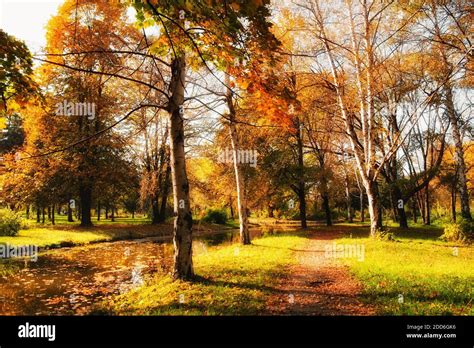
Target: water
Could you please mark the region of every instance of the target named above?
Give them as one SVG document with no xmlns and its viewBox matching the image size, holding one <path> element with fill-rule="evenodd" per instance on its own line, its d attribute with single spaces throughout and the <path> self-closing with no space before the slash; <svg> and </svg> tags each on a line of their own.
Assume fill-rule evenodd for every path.
<svg viewBox="0 0 474 348">
<path fill-rule="evenodd" d="M 37 262 L 25 261 L 20 261 L 22 269 L 11 276 L 0 278 L 0 315 L 87 314 L 91 309 L 93 304 L 108 296 L 124 292 L 143 283 L 143 278 L 147 273 L 156 272 L 164 273 L 169 272 L 172 258 L 172 246 L 168 243 L 140 242 L 119 242 L 104 243 L 81 247 L 76 247 L 54 250 L 39 256 Z"/>
<path fill-rule="evenodd" d="M 90 313 L 96 303 L 110 296 L 122 293 L 143 284 L 147 275 L 154 273 L 166 274 L 171 271 L 173 256 L 173 247 L 168 238 L 161 237 L 130 241 L 120 241 L 52 250 L 39 255 L 37 262 L 18 260 L 13 262 L 22 269 L 12 275 L 0 277 L 0 315 L 84 315 Z M 209 246 L 239 243 L 238 231 L 225 232 L 196 237 L 193 246 L 193 255 L 206 252 Z M 262 235 L 278 233 L 271 226 L 262 228 L 250 228 L 252 238 Z M 277 225 L 278 231 L 294 229 L 294 226 Z"/>
</svg>

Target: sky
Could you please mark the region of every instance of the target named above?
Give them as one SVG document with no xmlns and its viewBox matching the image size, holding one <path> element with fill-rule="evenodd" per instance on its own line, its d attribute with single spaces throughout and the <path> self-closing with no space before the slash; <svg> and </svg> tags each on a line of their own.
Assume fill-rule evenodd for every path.
<svg viewBox="0 0 474 348">
<path fill-rule="evenodd" d="M 45 27 L 51 16 L 55 14 L 62 0 L 0 0 L 0 28 L 9 34 L 14 36 L 24 41 L 33 53 L 37 52 L 46 45 L 45 36 Z"/>
</svg>

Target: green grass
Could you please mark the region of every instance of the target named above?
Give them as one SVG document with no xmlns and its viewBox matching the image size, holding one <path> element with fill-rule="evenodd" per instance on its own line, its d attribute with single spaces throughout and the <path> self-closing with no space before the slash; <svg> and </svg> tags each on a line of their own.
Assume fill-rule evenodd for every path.
<svg viewBox="0 0 474 348">
<path fill-rule="evenodd" d="M 397 241 L 393 242 L 376 241 L 368 238 L 363 234 L 357 235 L 353 238 L 338 239 L 336 243 L 361 244 L 365 246 L 365 259 L 362 263 L 354 259 L 342 259 L 344 263 L 349 265 L 353 273 L 364 285 L 363 297 L 365 302 L 375 304 L 379 314 L 400 315 L 474 315 L 472 300 L 474 296 L 474 270 L 472 266 L 474 262 L 474 247 L 457 245 L 440 241 L 437 236 L 442 232 L 438 229 L 430 229 L 422 228 L 410 231 L 394 230 Z M 453 250 L 457 246 L 458 256 L 453 255 Z M 403 303 L 399 303 L 399 295 L 403 295 Z"/>
<path fill-rule="evenodd" d="M 18 271 L 20 268 L 19 264 L 10 260 L 6 259 L 1 259 L 0 262 L 0 277 L 6 277 L 11 275 Z"/>
<path fill-rule="evenodd" d="M 7 243 L 11 245 L 36 245 L 39 247 L 52 247 L 59 246 L 63 243 L 84 244 L 92 242 L 110 240 L 110 237 L 100 233 L 94 232 L 52 229 L 50 228 L 32 228 L 25 230 L 21 230 L 17 236 L 11 237 L 6 237 L 4 236 L 0 237 L 0 243 Z"/>
<path fill-rule="evenodd" d="M 240 227 L 240 223 L 238 219 L 231 219 L 227 220 L 227 221 L 225 225 L 227 227 L 234 228 L 238 228 Z"/>
<path fill-rule="evenodd" d="M 261 314 L 266 308 L 267 302 L 278 280 L 296 260 L 292 248 L 301 247 L 305 241 L 305 237 L 301 234 L 283 234 L 254 240 L 251 245 L 246 246 L 236 245 L 213 247 L 209 248 L 207 253 L 197 255 L 194 259 L 195 272 L 199 277 L 195 282 L 179 281 L 173 282 L 169 276 L 156 276 L 148 280 L 145 285 L 122 295 L 118 296 L 103 304 L 100 311 L 121 315 L 250 315 Z"/>
<path fill-rule="evenodd" d="M 161 235 L 165 233 L 171 235 L 172 231 L 170 225 L 174 222 L 170 218 L 165 224 L 157 225 L 151 225 L 151 220 L 143 216 L 129 217 L 117 217 L 114 222 L 105 219 L 104 217 L 99 221 L 92 219 L 93 227 L 81 228 L 79 221 L 67 222 L 67 216 L 60 215 L 56 217 L 56 224 L 52 225 L 50 221 L 46 220 L 45 224 L 39 223 L 32 219 L 25 220 L 29 228 L 21 230 L 17 236 L 10 237 L 0 236 L 0 243 L 7 243 L 11 245 L 26 245 L 33 244 L 39 247 L 54 247 L 78 245 L 82 245 L 94 242 L 102 242 L 115 240 L 141 238 L 151 236 Z M 197 221 L 194 225 L 215 230 L 239 227 L 238 221 L 230 221 L 225 225 L 219 225 L 204 223 Z"/>
<path fill-rule="evenodd" d="M 106 220 L 104 215 L 101 216 L 101 220 L 97 222 L 97 217 L 92 215 L 92 221 L 94 225 L 98 225 L 119 224 L 146 224 L 152 222 L 149 218 L 143 215 L 137 215 L 133 218 L 129 215 L 122 215 L 115 217 L 115 221 L 113 223 L 110 219 Z M 67 222 L 67 215 L 55 215 L 55 221 L 56 225 L 76 226 L 80 224 L 80 220 L 73 216 L 74 222 Z M 36 214 L 30 214 L 30 219 L 26 219 L 26 214 L 23 213 L 22 216 L 28 223 L 32 225 L 36 225 L 40 226 L 43 223 L 36 223 Z M 46 216 L 45 221 L 45 225 L 51 225 L 51 221 Z"/>
<path fill-rule="evenodd" d="M 353 224 L 343 223 L 330 227 L 318 226 L 315 230 L 323 236 L 325 232 L 339 231 L 341 236 L 335 243 L 362 244 L 365 248 L 364 260 L 360 262 L 355 259 L 337 259 L 349 266 L 351 271 L 363 284 L 362 300 L 375 306 L 379 314 L 390 315 L 474 315 L 472 300 L 474 296 L 474 246 L 459 245 L 439 240 L 443 228 L 436 226 L 429 227 L 418 225 L 408 230 L 388 227 L 395 237 L 396 242 L 378 241 L 368 238 L 368 228 L 366 224 Z M 157 275 L 147 280 L 146 285 L 114 298 L 99 307 L 97 311 L 122 315 L 251 315 L 265 312 L 267 301 L 272 294 L 279 278 L 287 272 L 288 266 L 296 262 L 294 253 L 291 249 L 303 246 L 308 236 L 301 232 L 289 234 L 266 235 L 253 241 L 251 246 L 229 245 L 215 246 L 210 242 L 206 252 L 194 256 L 195 273 L 199 276 L 195 282 L 174 281 L 168 275 Z M 81 229 L 75 224 L 60 223 L 56 226 L 34 224 L 14 237 L 0 237 L 0 242 L 15 245 L 35 244 L 41 247 L 50 247 L 122 239 L 138 238 L 170 232 L 171 224 L 156 226 L 142 224 L 132 224 L 125 220 L 118 220 L 115 224 L 108 221 L 87 229 Z M 2 261 L 0 265 L 0 277 L 14 272 L 18 264 Z M 453 255 L 453 248 L 457 248 L 458 256 Z M 403 295 L 403 303 L 399 303 L 399 295 Z"/>
<path fill-rule="evenodd" d="M 123 223 L 113 223 L 109 222 L 108 224 L 103 224 L 85 228 L 81 228 L 77 224 L 73 225 L 60 224 L 55 226 L 49 225 L 33 224 L 27 229 L 20 230 L 19 234 L 15 236 L 0 236 L 0 243 L 6 243 L 12 245 L 35 245 L 39 247 L 46 247 L 51 248 L 63 246 L 82 245 L 94 242 L 102 242 L 115 240 L 140 238 L 159 235 L 171 232 L 171 225 L 167 224 L 159 225 L 143 225 Z"/>
</svg>

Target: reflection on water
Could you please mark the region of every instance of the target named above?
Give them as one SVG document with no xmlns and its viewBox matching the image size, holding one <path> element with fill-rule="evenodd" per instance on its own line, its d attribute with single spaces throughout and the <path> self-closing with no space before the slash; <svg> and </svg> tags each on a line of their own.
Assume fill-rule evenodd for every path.
<svg viewBox="0 0 474 348">
<path fill-rule="evenodd" d="M 197 239 L 197 243 L 202 242 L 208 246 L 223 245 L 227 245 L 239 242 L 239 230 L 233 230 L 232 231 L 202 236 Z M 264 232 L 267 227 L 260 227 L 256 228 L 249 228 L 249 232 L 251 239 L 253 239 L 264 235 Z M 273 232 L 273 227 L 270 227 L 272 230 Z"/>
<path fill-rule="evenodd" d="M 90 310 L 92 305 L 107 296 L 127 291 L 133 287 L 143 284 L 143 276 L 152 272 L 169 273 L 173 253 L 172 246 L 168 243 L 138 242 L 120 242 L 95 244 L 90 246 L 59 249 L 40 255 L 37 262 L 30 262 L 18 261 L 22 269 L 14 275 L 0 278 L 0 315 L 13 315 L 20 314 L 29 315 L 52 314 L 85 314 Z"/>
<path fill-rule="evenodd" d="M 237 238 L 233 235 L 236 233 L 232 232 L 226 232 L 228 233 L 223 233 L 213 234 L 205 236 L 203 236 L 198 239 L 198 243 L 193 243 L 194 247 L 198 250 L 201 248 L 201 244 L 205 245 L 206 246 L 213 246 L 223 244 L 231 243 Z M 195 251 L 194 248 L 193 251 Z"/>
<path fill-rule="evenodd" d="M 37 262 L 18 260 L 9 260 L 22 270 L 0 278 L 0 315 L 41 315 L 86 314 L 90 312 L 94 304 L 109 296 L 122 293 L 143 284 L 146 276 L 152 273 L 170 273 L 173 257 L 173 245 L 168 241 L 156 241 L 151 238 L 137 241 L 120 241 L 53 250 L 39 256 Z M 226 232 L 197 237 L 193 244 L 193 253 L 196 255 L 207 252 L 208 246 L 233 244 L 239 241 L 239 230 Z M 251 228 L 250 233 L 252 238 L 267 234 L 275 233 L 273 228 Z M 287 229 L 280 225 L 278 231 Z"/>
</svg>

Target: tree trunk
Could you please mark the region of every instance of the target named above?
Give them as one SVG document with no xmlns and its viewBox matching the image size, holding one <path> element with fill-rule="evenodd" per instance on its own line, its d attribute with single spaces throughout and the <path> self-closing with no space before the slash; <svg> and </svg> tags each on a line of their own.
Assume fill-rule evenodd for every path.
<svg viewBox="0 0 474 348">
<path fill-rule="evenodd" d="M 391 187 L 389 196 L 390 198 L 390 202 L 392 213 L 392 220 L 395 222 L 399 222 L 398 214 L 398 210 L 397 208 L 398 204 L 397 199 L 393 196 L 395 196 Z"/>
<path fill-rule="evenodd" d="M 452 221 L 455 222 L 456 222 L 456 181 L 454 181 L 454 182 L 451 189 L 451 209 Z"/>
<path fill-rule="evenodd" d="M 157 195 L 153 195 L 152 200 L 152 224 L 158 224 L 160 219 L 159 203 L 158 200 L 159 196 Z"/>
<path fill-rule="evenodd" d="M 406 213 L 404 208 L 398 208 L 399 220 L 399 226 L 400 228 L 407 229 L 408 227 L 408 221 Z"/>
<path fill-rule="evenodd" d="M 45 222 L 45 210 L 43 206 L 42 208 L 42 224 L 46 223 Z"/>
<path fill-rule="evenodd" d="M 365 218 L 364 199 L 364 193 L 362 185 L 359 179 L 359 176 L 356 168 L 355 172 L 355 176 L 357 184 L 359 190 L 359 194 L 360 212 L 360 220 L 361 222 L 365 222 Z"/>
<path fill-rule="evenodd" d="M 398 220 L 400 229 L 401 228 L 406 229 L 408 228 L 408 222 L 407 217 L 404 206 L 404 202 L 401 191 L 397 184 L 395 183 L 391 188 L 397 215 Z"/>
<path fill-rule="evenodd" d="M 72 209 L 70 205 L 70 201 L 69 199 L 67 206 L 67 221 L 70 222 L 74 222 L 73 218 Z"/>
<path fill-rule="evenodd" d="M 97 221 L 100 221 L 101 215 L 101 204 L 100 200 L 98 200 L 97 207 Z"/>
<path fill-rule="evenodd" d="M 111 208 L 111 213 L 110 218 L 111 216 L 111 222 L 115 222 L 115 208 L 113 205 Z"/>
<path fill-rule="evenodd" d="M 52 221 L 51 220 L 51 208 L 48 204 L 47 211 L 47 212 L 48 220 Z"/>
<path fill-rule="evenodd" d="M 326 226 L 331 226 L 332 224 L 332 219 L 330 206 L 330 202 L 328 185 L 326 176 L 324 174 L 322 175 L 321 176 L 321 188 L 322 206 L 325 213 Z M 324 166 L 324 161 L 322 157 L 319 157 L 319 161 L 321 170 L 323 170 Z"/>
<path fill-rule="evenodd" d="M 349 178 L 346 172 L 345 179 L 345 190 L 346 200 L 347 220 L 350 223 L 354 222 L 353 221 L 352 208 L 350 192 L 349 183 Z"/>
<path fill-rule="evenodd" d="M 250 244 L 250 237 L 248 224 L 247 207 L 247 200 L 245 188 L 245 183 L 241 169 L 240 163 L 238 163 L 239 143 L 237 131 L 234 121 L 231 121 L 229 124 L 231 137 L 231 141 L 233 152 L 233 161 L 235 178 L 236 182 L 237 200 L 238 211 L 239 215 L 240 235 L 240 239 L 241 243 L 245 245 Z"/>
<path fill-rule="evenodd" d="M 232 91 L 227 87 L 226 99 L 229 112 L 229 126 L 233 156 L 233 161 L 237 195 L 237 203 L 239 216 L 240 234 L 240 242 L 244 245 L 250 244 L 250 238 L 247 211 L 247 200 L 245 186 L 245 182 L 238 156 L 240 148 L 239 138 L 237 128 L 235 123 L 236 121 L 236 116 L 234 106 Z M 227 85 L 230 85 L 229 75 L 227 73 L 225 80 Z"/>
<path fill-rule="evenodd" d="M 109 206 L 110 205 L 106 204 L 105 212 L 105 216 L 106 220 L 109 219 Z"/>
<path fill-rule="evenodd" d="M 80 197 L 81 217 L 81 222 L 80 226 L 85 227 L 92 226 L 91 216 L 92 200 L 92 189 L 90 184 L 86 183 L 81 183 L 79 190 Z"/>
<path fill-rule="evenodd" d="M 51 208 L 51 219 L 52 225 L 55 225 L 55 204 L 53 204 Z"/>
<path fill-rule="evenodd" d="M 457 169 L 459 194 L 461 209 L 461 214 L 464 219 L 471 221 L 472 219 L 469 201 L 469 193 L 467 185 L 467 168 L 464 159 L 464 152 L 461 134 L 459 127 L 457 114 L 454 107 L 452 89 L 449 85 L 445 87 L 446 97 L 446 110 L 450 121 L 455 148 L 455 160 L 458 171 Z"/>
<path fill-rule="evenodd" d="M 301 183 L 298 185 L 300 186 L 298 191 L 299 207 L 299 211 L 301 222 L 301 228 L 305 229 L 307 228 L 306 209 L 305 190 Z"/>
<path fill-rule="evenodd" d="M 425 225 L 431 225 L 430 206 L 430 201 L 429 186 L 427 185 L 425 189 L 424 195 L 425 205 L 426 218 L 425 219 Z"/>
<path fill-rule="evenodd" d="M 375 237 L 377 233 L 382 227 L 382 214 L 380 200 L 379 195 L 378 184 L 375 180 L 370 182 L 366 183 L 366 191 L 368 198 L 369 211 L 371 223 L 371 227 L 370 232 L 371 237 Z"/>
<path fill-rule="evenodd" d="M 158 222 L 161 223 L 165 222 L 167 217 L 166 214 L 166 209 L 169 192 L 170 186 L 171 167 L 169 163 L 168 164 L 166 170 L 164 183 L 163 186 L 162 192 L 161 203 Z"/>
<path fill-rule="evenodd" d="M 170 137 L 171 165 L 173 192 L 174 208 L 175 217 L 173 238 L 174 250 L 174 256 L 173 279 L 186 279 L 194 277 L 192 258 L 192 230 L 193 220 L 190 206 L 189 189 L 189 184 L 186 169 L 184 138 L 184 124 L 183 117 L 184 111 L 183 107 L 185 87 L 185 68 L 186 66 L 184 54 L 173 59 L 171 66 L 172 76 L 170 84 L 170 88 L 171 96 L 168 108 L 170 120 Z"/>
<path fill-rule="evenodd" d="M 426 219 L 427 215 L 426 214 L 426 210 L 424 196 L 424 192 L 422 191 L 418 193 L 417 192 L 416 198 L 417 196 L 417 201 L 420 212 L 422 219 L 423 224 L 426 224 Z"/>
<path fill-rule="evenodd" d="M 268 217 L 270 218 L 274 218 L 274 208 L 273 204 L 268 204 L 267 207 Z"/>
<path fill-rule="evenodd" d="M 306 185 L 304 175 L 305 175 L 304 168 L 303 145 L 302 133 L 301 126 L 302 126 L 298 118 L 296 124 L 297 128 L 296 132 L 297 142 L 298 164 L 299 179 L 298 186 L 299 210 L 300 212 L 301 226 L 303 229 L 307 229 L 306 208 L 306 191 L 305 193 Z"/>
<path fill-rule="evenodd" d="M 40 208 L 37 204 L 36 209 L 36 222 L 39 223 L 40 223 L 41 219 L 41 213 Z"/>
<path fill-rule="evenodd" d="M 387 161 L 386 166 L 387 167 L 386 174 L 386 178 L 390 188 L 390 197 L 392 201 L 392 205 L 394 216 L 394 221 L 399 222 L 399 227 L 404 229 L 408 228 L 408 222 L 404 206 L 405 204 L 405 200 L 402 196 L 402 192 L 399 185 L 399 179 L 397 154 L 396 151 L 391 160 Z M 395 139 L 400 132 L 397 118 L 396 105 L 395 107 L 396 102 L 390 102 L 390 125 L 391 139 Z"/>
<path fill-rule="evenodd" d="M 332 226 L 332 219 L 329 200 L 329 195 L 327 192 L 323 192 L 322 197 L 323 202 L 322 203 L 323 209 L 325 213 L 326 226 Z"/>
<path fill-rule="evenodd" d="M 412 207 L 413 221 L 416 225 L 417 222 L 417 209 L 416 198 L 414 195 L 412 198 Z"/>
<path fill-rule="evenodd" d="M 233 203 L 232 194 L 230 194 L 229 197 L 229 205 L 231 217 L 232 220 L 234 220 L 235 216 L 234 218 L 234 214 Z"/>
</svg>

